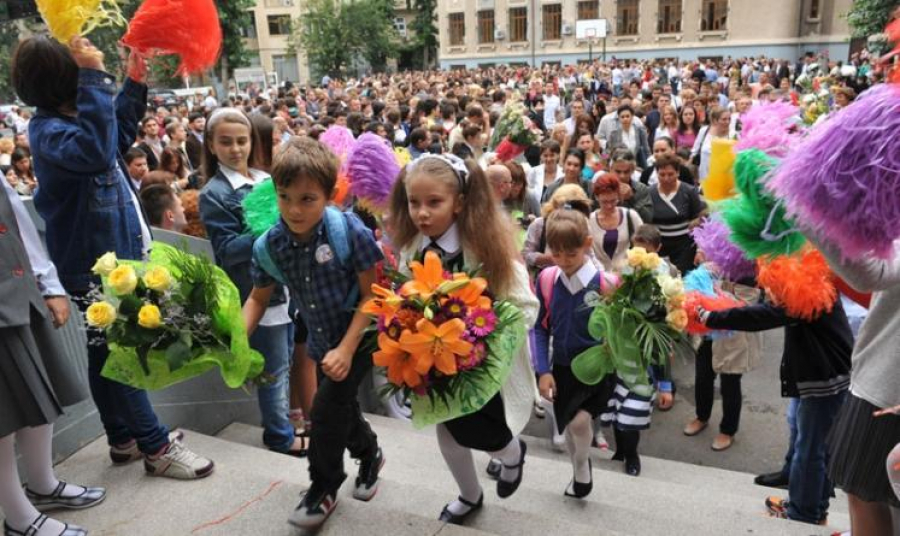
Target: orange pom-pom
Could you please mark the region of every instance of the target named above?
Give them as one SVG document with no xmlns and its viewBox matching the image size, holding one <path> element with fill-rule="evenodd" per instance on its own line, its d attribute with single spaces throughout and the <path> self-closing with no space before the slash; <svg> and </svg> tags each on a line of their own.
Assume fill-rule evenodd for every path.
<svg viewBox="0 0 900 536">
<path fill-rule="evenodd" d="M 758 282 L 776 304 L 784 307 L 790 316 L 811 321 L 826 312 L 831 311 L 837 298 L 837 293 L 830 270 L 824 257 L 818 250 L 808 248 L 796 254 L 788 256 L 779 256 L 772 259 L 762 259 L 758 261 L 759 269 Z"/>
<path fill-rule="evenodd" d="M 730 295 L 720 292 L 714 296 L 703 294 L 697 291 L 693 291 L 686 294 L 684 308 L 688 316 L 688 324 L 686 328 L 687 333 L 694 335 L 703 335 L 713 331 L 705 326 L 700 320 L 697 313 L 699 308 L 709 311 L 720 311 L 744 306 L 744 303 Z"/>
<path fill-rule="evenodd" d="M 151 56 L 155 54 L 174 54 L 179 56 L 181 61 L 176 73 L 183 76 L 204 71 L 215 65 L 222 45 L 222 34 L 217 9 L 213 0 L 145 0 L 140 6 L 129 24 L 129 28 L 122 40 L 124 44 L 145 56 Z"/>
<path fill-rule="evenodd" d="M 333 199 L 334 205 L 343 206 L 350 189 L 350 183 L 347 177 L 342 172 L 338 177 L 335 187 Z"/>
</svg>

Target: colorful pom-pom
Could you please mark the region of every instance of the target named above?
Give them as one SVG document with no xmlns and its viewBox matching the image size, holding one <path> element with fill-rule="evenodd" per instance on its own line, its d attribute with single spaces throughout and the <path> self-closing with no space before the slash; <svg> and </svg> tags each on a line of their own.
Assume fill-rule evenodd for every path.
<svg viewBox="0 0 900 536">
<path fill-rule="evenodd" d="M 709 296 L 713 296 L 716 294 L 715 283 L 715 279 L 704 263 L 689 272 L 684 276 L 683 281 L 685 292 L 697 292 Z"/>
<path fill-rule="evenodd" d="M 374 214 L 380 214 L 387 206 L 391 190 L 400 172 L 400 168 L 396 161 L 396 156 L 388 144 L 383 138 L 372 133 L 365 133 L 359 137 L 347 156 L 346 167 L 351 186 L 351 193 L 359 199 L 365 201 Z"/>
<path fill-rule="evenodd" d="M 713 201 L 719 201 L 735 196 L 735 180 L 734 171 L 735 155 L 733 151 L 734 140 L 716 138 L 712 140 L 709 173 L 702 184 L 703 192 L 706 199 Z"/>
<path fill-rule="evenodd" d="M 327 147 L 334 154 L 338 157 L 343 166 L 350 151 L 355 143 L 355 140 L 351 131 L 345 127 L 333 125 L 319 136 L 319 141 Z"/>
<path fill-rule="evenodd" d="M 129 28 L 122 40 L 125 45 L 148 57 L 157 54 L 175 54 L 181 59 L 176 73 L 182 76 L 203 72 L 215 65 L 222 45 L 222 34 L 217 8 L 213 0 L 145 0 L 140 6 L 129 24 Z"/>
<path fill-rule="evenodd" d="M 739 152 L 744 150 L 755 149 L 773 156 L 782 157 L 786 155 L 791 145 L 798 139 L 798 134 L 802 131 L 798 127 L 799 109 L 790 103 L 782 102 L 766 103 L 754 106 L 741 116 L 742 129 L 740 139 L 734 146 L 735 151 Z"/>
<path fill-rule="evenodd" d="M 127 22 L 122 15 L 120 7 L 116 0 L 36 0 L 36 5 L 52 36 L 62 43 L 67 44 L 71 38 L 77 35 L 86 35 L 98 27 L 115 25 L 124 26 Z"/>
<path fill-rule="evenodd" d="M 744 306 L 744 303 L 732 296 L 723 292 L 718 292 L 713 296 L 711 296 L 694 291 L 686 293 L 684 308 L 688 316 L 688 321 L 686 332 L 692 335 L 703 335 L 712 333 L 714 331 L 704 325 L 700 320 L 698 316 L 698 311 L 700 308 L 712 312 L 725 310 Z"/>
<path fill-rule="evenodd" d="M 254 187 L 244 198 L 242 202 L 245 224 L 253 236 L 258 237 L 276 224 L 281 219 L 277 204 L 277 198 L 275 186 L 272 179 L 267 179 Z"/>
<path fill-rule="evenodd" d="M 730 239 L 730 230 L 723 220 L 720 214 L 714 214 L 693 230 L 692 235 L 699 249 L 703 251 L 707 260 L 715 264 L 719 269 L 724 277 L 732 281 L 737 281 L 755 276 L 756 266 Z"/>
<path fill-rule="evenodd" d="M 758 280 L 760 287 L 764 288 L 774 303 L 785 308 L 789 316 L 810 321 L 824 313 L 831 311 L 837 298 L 837 293 L 830 270 L 824 257 L 819 251 L 812 248 L 807 248 L 794 255 L 776 257 L 772 259 L 760 259 Z"/>
<path fill-rule="evenodd" d="M 335 190 L 332 198 L 332 202 L 339 207 L 343 207 L 351 188 L 351 184 L 346 175 L 342 171 L 338 176 L 335 187 Z"/>
<path fill-rule="evenodd" d="M 837 246 L 845 258 L 855 258 L 872 254 L 887 259 L 892 257 L 894 250 L 893 244 L 900 236 L 900 135 L 900 87 L 894 84 L 879 84 L 866 91 L 850 105 L 814 128 L 807 139 L 795 147 L 777 169 L 769 185 L 786 204 L 788 213 L 823 239 Z"/>
</svg>

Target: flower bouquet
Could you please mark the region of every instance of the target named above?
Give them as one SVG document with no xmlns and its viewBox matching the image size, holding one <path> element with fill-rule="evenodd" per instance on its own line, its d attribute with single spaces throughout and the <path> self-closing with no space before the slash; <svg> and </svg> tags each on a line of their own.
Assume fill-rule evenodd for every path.
<svg viewBox="0 0 900 536">
<path fill-rule="evenodd" d="M 687 324 L 687 315 L 683 308 L 685 298 L 682 280 L 659 271 L 662 261 L 658 255 L 641 248 L 633 248 L 628 251 L 628 267 L 623 272 L 620 285 L 611 293 L 598 300 L 590 300 L 594 306 L 588 325 L 589 333 L 600 343 L 576 356 L 572 363 L 572 372 L 581 382 L 591 385 L 597 384 L 608 374 L 615 372 L 631 390 L 643 396 L 650 396 L 652 391 L 647 372 L 651 364 L 665 365 L 676 344 L 686 342 L 683 332 Z"/>
<path fill-rule="evenodd" d="M 374 365 L 386 368 L 389 395 L 402 391 L 411 401 L 414 426 L 421 427 L 446 421 L 478 411 L 500 390 L 510 373 L 514 357 L 526 340 L 526 330 L 519 310 L 509 302 L 493 299 L 487 292 L 487 282 L 482 278 L 463 273 L 450 274 L 444 271 L 438 256 L 432 252 L 426 252 L 423 262 L 410 262 L 411 278 L 395 272 L 392 289 L 373 284 L 374 298 L 365 303 L 362 310 L 376 319 L 378 349 L 373 356 Z"/>
<path fill-rule="evenodd" d="M 526 116 L 527 110 L 522 102 L 513 102 L 506 105 L 494 129 L 491 140 L 491 145 L 501 161 L 509 161 L 524 153 L 528 147 L 537 143 L 540 138 L 540 131 L 536 130 L 530 119 Z"/>
<path fill-rule="evenodd" d="M 262 356 L 250 348 L 243 321 L 238 291 L 224 272 L 205 258 L 189 254 L 165 244 L 154 242 L 149 262 L 118 260 L 114 253 L 107 253 L 96 262 L 93 271 L 102 277 L 103 286 L 91 292 L 92 303 L 85 312 L 88 325 L 103 330 L 111 352 L 101 374 L 112 380 L 141 389 L 157 390 L 197 376 L 218 366 L 227 386 L 236 388 L 261 375 L 264 363 Z"/>
</svg>

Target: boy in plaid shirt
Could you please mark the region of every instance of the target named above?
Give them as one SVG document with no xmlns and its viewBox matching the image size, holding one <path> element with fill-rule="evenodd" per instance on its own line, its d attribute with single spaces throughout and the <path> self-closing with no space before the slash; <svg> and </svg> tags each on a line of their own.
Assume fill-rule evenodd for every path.
<svg viewBox="0 0 900 536">
<path fill-rule="evenodd" d="M 244 306 L 244 315 L 248 332 L 255 330 L 277 281 L 283 280 L 290 291 L 292 300 L 309 331 L 308 354 L 317 363 L 318 389 L 311 412 L 312 426 L 309 454 L 310 487 L 289 519 L 290 524 L 306 529 L 319 527 L 335 509 L 338 490 L 346 477 L 343 468 L 343 451 L 348 449 L 352 457 L 360 461 L 360 470 L 355 482 L 354 498 L 368 502 L 376 493 L 378 475 L 384 461 L 376 436 L 362 416 L 356 397 L 358 386 L 372 366 L 371 350 L 375 347 L 370 337 L 363 338 L 363 332 L 371 320 L 357 309 L 371 296 L 371 286 L 376 280 L 376 265 L 383 257 L 371 231 L 353 214 L 340 212 L 328 205 L 336 184 L 339 164 L 335 156 L 321 144 L 309 138 L 293 138 L 276 157 L 272 171 L 281 219 L 261 240 L 265 253 L 255 246 L 251 271 L 254 287 Z"/>
</svg>

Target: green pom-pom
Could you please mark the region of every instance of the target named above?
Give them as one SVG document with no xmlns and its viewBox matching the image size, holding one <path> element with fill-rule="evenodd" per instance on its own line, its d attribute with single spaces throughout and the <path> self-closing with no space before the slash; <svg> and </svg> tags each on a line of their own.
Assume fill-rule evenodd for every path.
<svg viewBox="0 0 900 536">
<path fill-rule="evenodd" d="M 770 194 L 765 191 L 763 178 L 776 164 L 775 160 L 762 151 L 755 149 L 750 149 L 739 152 L 736 158 L 734 167 L 735 175 L 735 186 L 739 193 L 754 203 L 759 203 L 764 199 L 771 198 Z"/>
<path fill-rule="evenodd" d="M 769 196 L 757 203 L 752 202 L 748 197 L 741 196 L 727 202 L 723 206 L 722 215 L 731 232 L 731 239 L 749 258 L 754 259 L 767 255 L 783 255 L 797 252 L 807 241 L 802 234 L 796 231 L 793 222 L 785 218 L 784 208 L 776 205 Z M 768 240 L 762 237 L 773 208 L 775 211 L 768 234 L 779 237 L 774 240 Z"/>
<path fill-rule="evenodd" d="M 266 179 L 251 190 L 242 202 L 245 222 L 254 237 L 258 237 L 276 224 L 280 217 L 277 204 L 276 190 L 272 179 Z"/>
</svg>

